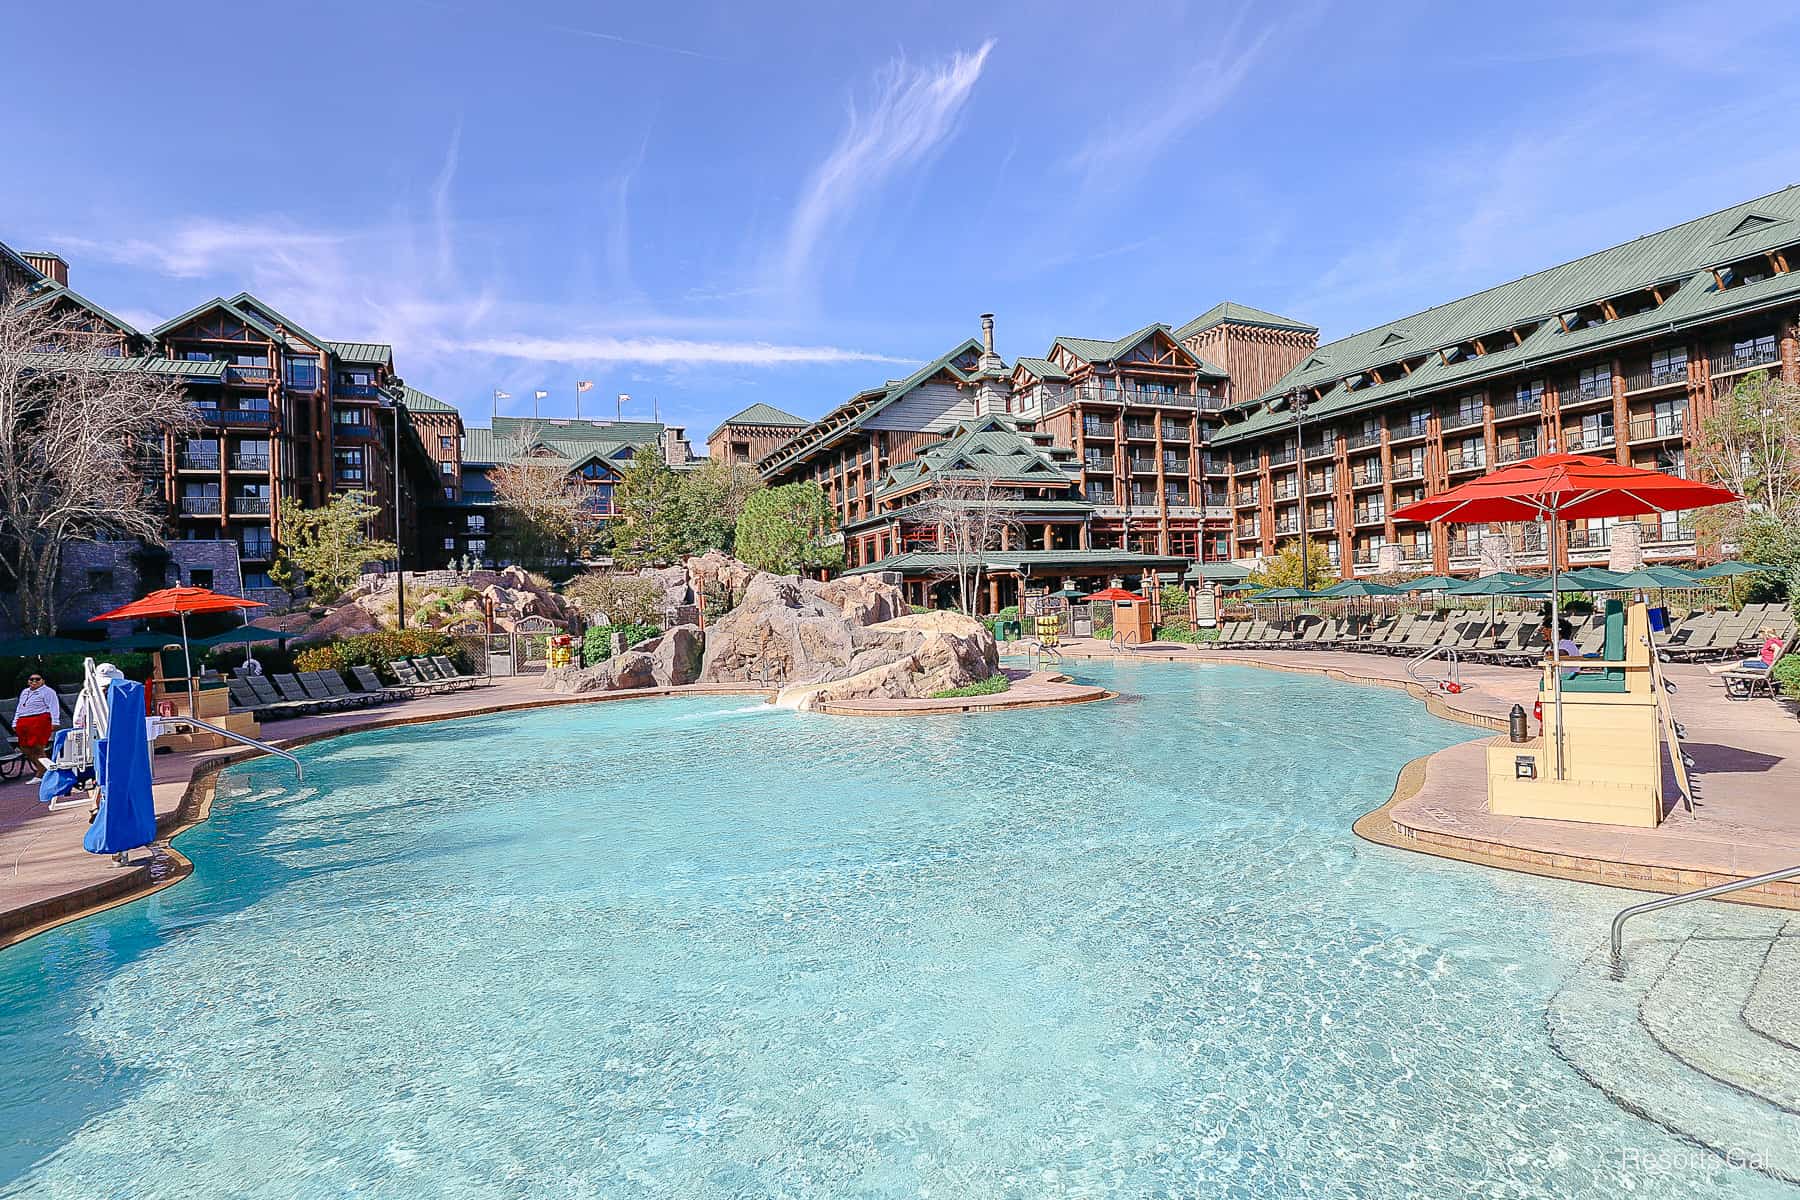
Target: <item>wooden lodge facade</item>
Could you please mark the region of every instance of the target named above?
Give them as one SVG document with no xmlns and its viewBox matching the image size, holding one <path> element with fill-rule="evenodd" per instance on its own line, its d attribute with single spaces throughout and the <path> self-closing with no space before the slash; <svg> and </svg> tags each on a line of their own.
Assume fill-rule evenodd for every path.
<svg viewBox="0 0 1800 1200">
<path fill-rule="evenodd" d="M 731 464 L 754 465 L 809 424 L 807 420 L 766 404 L 757 403 L 727 418 L 709 436 L 707 441 L 708 457 L 715 461 Z"/>
<path fill-rule="evenodd" d="M 1213 455 L 1229 481 L 1233 557 L 1267 556 L 1305 534 L 1325 547 L 1341 577 L 1401 571 L 1469 574 L 1492 569 L 1542 569 L 1550 559 L 1544 530 L 1421 525 L 1393 520 L 1394 509 L 1505 464 L 1555 449 L 1601 455 L 1626 464 L 1684 474 L 1698 427 L 1739 380 L 1759 370 L 1799 383 L 1800 379 L 1800 187 L 1794 187 L 1318 347 L 1256 399 L 1233 406 L 1213 438 Z M 1555 552 L 1564 565 L 1684 561 L 1700 553 L 1688 513 L 1637 520 L 1580 522 L 1565 531 Z"/>
</svg>

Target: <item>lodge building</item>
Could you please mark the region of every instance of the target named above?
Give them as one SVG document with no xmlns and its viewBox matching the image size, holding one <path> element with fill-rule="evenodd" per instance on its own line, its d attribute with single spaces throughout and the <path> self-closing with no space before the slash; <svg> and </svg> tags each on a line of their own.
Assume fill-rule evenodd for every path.
<svg viewBox="0 0 1800 1200">
<path fill-rule="evenodd" d="M 753 465 L 809 424 L 807 420 L 767 404 L 757 403 L 725 419 L 707 439 L 708 457 L 720 463 Z"/>
<path fill-rule="evenodd" d="M 1343 577 L 1396 571 L 1454 573 L 1545 567 L 1550 551 L 1542 528 L 1429 527 L 1393 519 L 1395 509 L 1506 464 L 1556 448 L 1601 455 L 1631 465 L 1684 474 L 1697 429 L 1738 381 L 1758 370 L 1798 383 L 1796 325 L 1800 310 L 1800 187 L 1793 187 L 1317 347 L 1255 399 L 1229 408 L 1211 444 L 1229 482 L 1234 558 L 1266 557 L 1305 534 L 1326 547 L 1335 572 Z M 1574 522 L 1554 550 L 1563 565 L 1688 561 L 1699 553 L 1689 514 L 1672 514 L 1644 520 Z"/>
</svg>

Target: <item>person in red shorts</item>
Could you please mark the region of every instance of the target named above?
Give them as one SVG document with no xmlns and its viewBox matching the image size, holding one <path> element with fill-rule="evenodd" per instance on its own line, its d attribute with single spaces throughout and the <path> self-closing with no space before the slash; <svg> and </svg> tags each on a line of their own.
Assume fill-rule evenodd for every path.
<svg viewBox="0 0 1800 1200">
<path fill-rule="evenodd" d="M 11 731 L 18 743 L 21 752 L 39 779 L 48 771 L 47 758 L 55 729 L 61 718 L 59 697 L 39 673 L 32 673 L 21 693 L 11 722 Z"/>
</svg>

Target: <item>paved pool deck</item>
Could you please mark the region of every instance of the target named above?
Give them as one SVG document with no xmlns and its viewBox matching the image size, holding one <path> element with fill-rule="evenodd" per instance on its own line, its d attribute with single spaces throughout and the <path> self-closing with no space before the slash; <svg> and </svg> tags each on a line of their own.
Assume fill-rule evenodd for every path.
<svg viewBox="0 0 1800 1200">
<path fill-rule="evenodd" d="M 1769 699 L 1733 700 L 1703 665 L 1668 664 L 1664 672 L 1676 685 L 1671 708 L 1687 732 L 1683 747 L 1694 761 L 1695 810 L 1681 808 L 1671 781 L 1665 785 L 1667 816 L 1657 829 L 1633 829 L 1583 823 L 1499 816 L 1486 811 L 1485 744 L 1494 734 L 1503 734 L 1514 703 L 1529 709 L 1537 697 L 1537 673 L 1530 669 L 1468 664 L 1462 670 L 1463 693 L 1452 695 L 1409 679 L 1406 658 L 1341 651 L 1239 650 L 1157 644 L 1121 652 L 1105 642 L 1079 638 L 1063 646 L 1064 658 L 1116 658 L 1242 664 L 1265 669 L 1299 671 L 1408 691 L 1438 714 L 1492 732 L 1416 760 L 1403 770 L 1391 800 L 1356 823 L 1357 834 L 1382 844 L 1510 870 L 1646 891 L 1681 892 L 1800 865 L 1800 724 L 1787 706 Z M 1800 881 L 1769 884 L 1734 895 L 1739 902 L 1800 909 Z"/>
</svg>

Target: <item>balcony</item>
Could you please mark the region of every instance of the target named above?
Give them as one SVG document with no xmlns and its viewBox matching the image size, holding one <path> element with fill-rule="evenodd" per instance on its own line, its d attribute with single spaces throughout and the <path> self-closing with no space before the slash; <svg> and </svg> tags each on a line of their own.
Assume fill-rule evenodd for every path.
<svg viewBox="0 0 1800 1200">
<path fill-rule="evenodd" d="M 1282 536 L 1295 534 L 1299 533 L 1299 523 L 1297 519 L 1290 519 L 1286 520 L 1277 520 L 1273 526 L 1273 532 L 1275 536 Z"/>
<path fill-rule="evenodd" d="M 1162 464 L 1165 473 L 1171 473 L 1188 474 L 1189 466 L 1187 456 L 1183 454 L 1165 453 L 1162 459 Z"/>
<path fill-rule="evenodd" d="M 265 536 L 261 538 L 245 537 L 240 543 L 240 557 L 246 560 L 257 561 L 270 561 L 273 557 L 273 539 Z"/>
<path fill-rule="evenodd" d="M 1276 451 L 1270 451 L 1269 462 L 1272 468 L 1296 463 L 1298 459 L 1297 450 L 1293 447 L 1289 446 Z"/>
<path fill-rule="evenodd" d="M 275 377 L 271 368 L 268 364 L 227 364 L 225 374 L 226 381 L 233 384 L 265 386 Z"/>
<path fill-rule="evenodd" d="M 1114 457 L 1109 456 L 1094 456 L 1087 458 L 1084 462 L 1084 468 L 1087 472 L 1099 474 L 1111 474 L 1115 471 L 1116 461 Z"/>
<path fill-rule="evenodd" d="M 1629 440 L 1634 443 L 1682 437 L 1685 427 L 1685 411 L 1634 417 L 1629 424 Z"/>
<path fill-rule="evenodd" d="M 1253 525 L 1239 528 L 1236 532 L 1236 536 L 1241 540 L 1248 541 L 1253 541 L 1260 540 L 1261 535 L 1259 527 Z"/>
<path fill-rule="evenodd" d="M 180 499 L 180 513 L 185 516 L 218 516 L 221 512 L 221 499 L 217 496 L 202 496 L 182 495 Z"/>
<path fill-rule="evenodd" d="M 1206 395 L 1201 396 L 1146 387 L 1109 385 L 1093 382 L 1047 386 L 1041 389 L 1043 410 L 1048 413 L 1073 403 L 1095 403 L 1115 405 L 1157 405 L 1216 412 L 1224 404 L 1221 397 Z"/>
<path fill-rule="evenodd" d="M 1130 503 L 1132 507 L 1149 508 L 1157 507 L 1158 503 L 1157 494 L 1153 491 L 1147 491 L 1135 490 L 1130 493 Z"/>
<path fill-rule="evenodd" d="M 1447 470 L 1452 473 L 1475 470 L 1484 470 L 1486 466 L 1486 455 L 1484 450 L 1451 450 L 1446 453 L 1446 462 Z M 1396 471 L 1396 478 L 1400 477 Z"/>
<path fill-rule="evenodd" d="M 1422 479 L 1424 474 L 1422 461 L 1406 460 L 1397 460 L 1393 464 L 1391 478 L 1396 482 L 1403 482 L 1413 480 Z"/>
<path fill-rule="evenodd" d="M 1496 450 L 1496 460 L 1498 464 L 1506 464 L 1524 460 L 1535 456 L 1538 452 L 1538 446 L 1535 439 L 1522 439 L 1516 442 L 1500 444 Z"/>
<path fill-rule="evenodd" d="M 1616 437 L 1614 431 L 1610 426 L 1605 428 L 1577 429 L 1569 431 L 1567 438 L 1567 451 L 1574 453 L 1588 453 L 1613 448 L 1616 444 Z"/>
<path fill-rule="evenodd" d="M 268 455 L 240 454 L 233 454 L 230 461 L 230 470 L 237 471 L 267 473 L 270 468 L 271 460 Z"/>
<path fill-rule="evenodd" d="M 177 460 L 177 471 L 205 471 L 216 472 L 221 466 L 221 457 L 217 452 L 210 453 L 179 453 Z"/>
<path fill-rule="evenodd" d="M 1644 363 L 1628 370 L 1625 382 L 1626 391 L 1630 393 L 1675 386 L 1685 386 L 1688 381 L 1688 361 L 1684 358 L 1677 361 L 1667 361 L 1660 363 Z"/>
<path fill-rule="evenodd" d="M 1419 546 L 1410 546 L 1402 544 L 1401 561 L 1403 567 L 1413 568 L 1430 565 L 1431 560 L 1431 551 L 1429 545 Z"/>
<path fill-rule="evenodd" d="M 359 384 L 340 382 L 334 383 L 332 390 L 333 396 L 337 397 L 357 399 L 378 399 L 380 395 L 380 390 L 378 386 L 371 384 Z"/>
<path fill-rule="evenodd" d="M 1470 409 L 1461 409 L 1445 413 L 1442 419 L 1442 427 L 1446 432 L 1481 426 L 1484 419 L 1482 408 L 1477 407 Z"/>
<path fill-rule="evenodd" d="M 1111 423 L 1092 420 L 1084 420 L 1082 426 L 1083 437 L 1090 438 L 1099 437 L 1109 439 L 1113 438 L 1113 427 Z"/>
<path fill-rule="evenodd" d="M 1237 462 L 1234 469 L 1236 474 L 1242 475 L 1243 474 L 1256 473 L 1259 469 L 1257 458 L 1253 457 L 1247 460 Z"/>
<path fill-rule="evenodd" d="M 1656 546 L 1665 546 L 1692 543 L 1695 537 L 1694 527 L 1690 522 L 1682 521 L 1659 522 L 1651 520 L 1640 522 L 1640 544 L 1645 547 Z"/>
<path fill-rule="evenodd" d="M 1127 422 L 1125 434 L 1128 439 L 1154 441 L 1156 437 L 1156 428 L 1152 425 L 1135 424 Z"/>
<path fill-rule="evenodd" d="M 270 511 L 270 499 L 265 496 L 233 496 L 230 503 L 230 513 L 234 516 L 268 515 Z"/>
<path fill-rule="evenodd" d="M 1227 493 L 1223 491 L 1207 490 L 1203 497 L 1203 505 L 1209 509 L 1230 507 L 1230 499 Z"/>
<path fill-rule="evenodd" d="M 1309 478 L 1306 482 L 1306 492 L 1309 496 L 1329 494 L 1335 492 L 1336 488 L 1335 474 L 1327 474 L 1323 476 Z"/>
<path fill-rule="evenodd" d="M 1383 483 L 1382 473 L 1378 464 L 1370 467 L 1353 469 L 1350 476 L 1352 488 L 1361 488 L 1379 486 Z"/>
<path fill-rule="evenodd" d="M 1571 552 L 1608 549 L 1610 545 L 1611 526 L 1606 527 L 1572 528 L 1567 531 L 1567 545 Z M 1537 552 L 1542 553 L 1541 543 L 1537 548 Z"/>
<path fill-rule="evenodd" d="M 1333 532 L 1336 528 L 1335 514 L 1324 514 L 1308 517 L 1308 527 L 1310 532 Z"/>
<path fill-rule="evenodd" d="M 1448 544 L 1447 552 L 1451 560 L 1466 560 L 1479 558 L 1481 551 L 1481 538 L 1477 537 L 1457 538 L 1453 537 Z"/>
<path fill-rule="evenodd" d="M 265 428 L 270 427 L 272 416 L 269 409 L 229 409 L 206 405 L 197 405 L 194 410 L 201 423 L 215 426 Z"/>
<path fill-rule="evenodd" d="M 1353 521 L 1356 526 L 1384 525 L 1386 520 L 1385 509 L 1371 508 L 1360 508 L 1353 511 Z"/>
<path fill-rule="evenodd" d="M 1235 506 L 1241 508 L 1260 506 L 1261 499 L 1259 491 L 1252 490 L 1247 492 L 1239 490 L 1235 502 Z"/>
<path fill-rule="evenodd" d="M 334 441 L 341 442 L 370 442 L 377 439 L 378 432 L 374 424 L 334 422 L 332 429 Z"/>
<path fill-rule="evenodd" d="M 1345 446 L 1347 451 L 1378 447 L 1381 442 L 1381 435 L 1379 430 L 1367 430 L 1345 435 Z"/>
<path fill-rule="evenodd" d="M 1298 488 L 1289 480 L 1284 486 L 1277 486 L 1271 490 L 1271 498 L 1277 502 L 1292 500 L 1296 499 L 1298 495 Z"/>
<path fill-rule="evenodd" d="M 1542 405 L 1537 397 L 1514 397 L 1510 399 L 1494 402 L 1493 407 L 1493 417 L 1496 422 L 1523 417 L 1542 417 Z"/>
<path fill-rule="evenodd" d="M 1113 506 L 1116 502 L 1116 493 L 1109 489 L 1101 489 L 1089 488 L 1084 495 L 1088 503 L 1099 506 Z"/>
<path fill-rule="evenodd" d="M 1133 474 L 1155 474 L 1157 470 L 1156 460 L 1152 458 L 1133 455 L 1130 459 L 1130 469 Z"/>
<path fill-rule="evenodd" d="M 1709 359 L 1711 374 L 1717 376 L 1777 365 L 1780 359 L 1779 342 L 1772 336 L 1762 338 L 1748 339 L 1722 351 L 1712 354 Z"/>
<path fill-rule="evenodd" d="M 1169 506 L 1176 507 L 1186 507 L 1189 502 L 1189 494 L 1184 490 L 1169 490 L 1164 492 L 1164 499 Z"/>
</svg>

